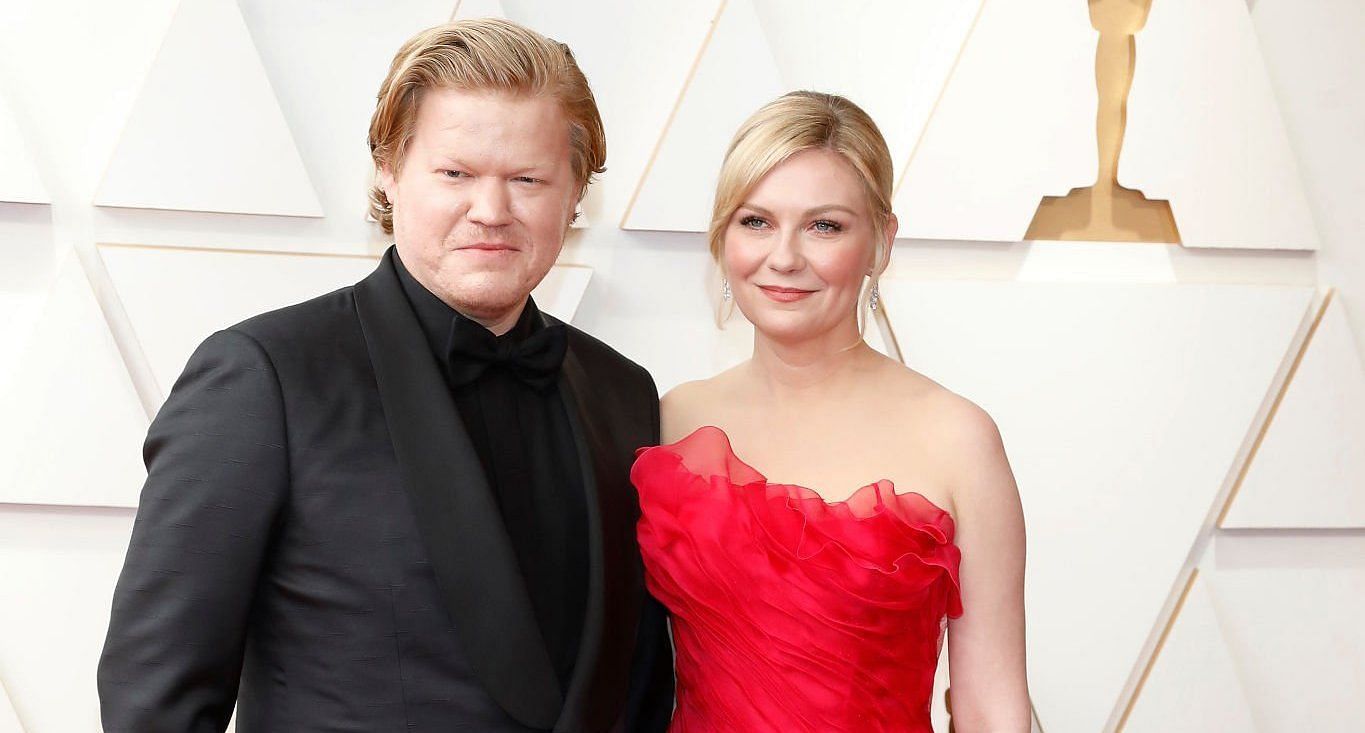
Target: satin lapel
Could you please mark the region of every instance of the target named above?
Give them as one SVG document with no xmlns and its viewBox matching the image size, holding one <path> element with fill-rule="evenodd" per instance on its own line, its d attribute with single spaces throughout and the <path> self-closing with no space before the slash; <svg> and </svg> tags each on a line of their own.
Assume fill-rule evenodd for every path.
<svg viewBox="0 0 1365 733">
<path fill-rule="evenodd" d="M 566 356 L 559 387 L 577 444 L 588 510 L 590 585 L 580 648 L 556 733 L 609 730 L 621 711 L 626 695 L 629 667 L 639 614 L 641 574 L 632 558 L 635 545 L 635 517 L 630 511 L 632 504 L 623 490 L 628 478 L 628 465 L 614 444 L 607 422 L 611 407 L 596 400 L 587 377 L 571 346 Z"/>
<path fill-rule="evenodd" d="M 355 287 L 356 306 L 370 355 L 401 476 L 441 592 L 463 648 L 487 692 L 509 715 L 532 728 L 549 729 L 560 716 L 563 700 L 557 677 L 534 615 L 533 608 L 509 538 L 480 463 L 393 268 L 391 249 L 376 271 Z"/>
</svg>

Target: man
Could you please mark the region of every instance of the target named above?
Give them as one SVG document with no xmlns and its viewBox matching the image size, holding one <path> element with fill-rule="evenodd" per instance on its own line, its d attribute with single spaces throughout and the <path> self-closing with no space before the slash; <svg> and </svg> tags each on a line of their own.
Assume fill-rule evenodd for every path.
<svg viewBox="0 0 1365 733">
<path fill-rule="evenodd" d="M 672 703 L 671 659 L 662 612 L 645 594 L 635 534 L 638 505 L 627 475 L 635 447 L 658 442 L 657 394 L 649 374 L 598 341 L 537 311 L 529 295 L 556 260 L 578 201 L 606 156 L 603 130 L 591 91 L 567 48 L 512 23 L 487 19 L 456 22 L 420 33 L 399 50 L 381 90 L 369 133 L 378 182 L 370 197 L 377 220 L 396 240 L 374 273 L 356 285 L 216 332 L 197 350 L 151 428 L 145 450 L 148 473 L 97 679 L 106 730 L 142 733 L 224 730 L 236 702 L 239 733 L 321 731 L 578 731 L 657 730 L 666 726 Z"/>
</svg>

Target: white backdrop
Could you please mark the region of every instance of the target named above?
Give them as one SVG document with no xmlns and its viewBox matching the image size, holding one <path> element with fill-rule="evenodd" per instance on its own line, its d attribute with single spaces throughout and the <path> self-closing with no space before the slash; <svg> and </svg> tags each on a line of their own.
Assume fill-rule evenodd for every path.
<svg viewBox="0 0 1365 733">
<path fill-rule="evenodd" d="M 1045 731 L 1356 731 L 1365 711 L 1365 523 L 1365 246 L 1365 49 L 1365 7 L 1354 0 L 1156 0 L 1139 47 L 1120 179 L 1172 204 L 1185 245 L 1020 241 L 1039 201 L 1094 180 L 1094 40 L 1083 0 L 662 1 L 294 0 L 0 0 L 0 607 L 0 733 L 98 730 L 94 670 L 142 476 L 139 442 L 190 349 L 216 327 L 361 278 L 387 243 L 364 213 L 370 161 L 363 140 L 375 93 L 394 49 L 415 31 L 459 15 L 502 14 L 570 44 L 594 86 L 608 131 L 608 169 L 584 203 L 584 218 L 537 299 L 651 369 L 661 389 L 714 372 L 746 356 L 750 335 L 740 321 L 719 332 L 711 322 L 704 227 L 714 175 L 732 129 L 760 103 L 802 85 L 850 94 L 883 124 L 896 160 L 902 233 L 884 289 L 887 318 L 877 344 L 985 407 L 999 422 L 1024 499 L 1029 535 L 1029 676 L 1040 724 Z"/>
</svg>

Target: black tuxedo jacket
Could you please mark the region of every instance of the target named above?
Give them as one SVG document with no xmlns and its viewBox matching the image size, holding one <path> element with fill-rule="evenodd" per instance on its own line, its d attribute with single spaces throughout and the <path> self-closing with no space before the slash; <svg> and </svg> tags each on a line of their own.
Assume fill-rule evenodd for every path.
<svg viewBox="0 0 1365 733">
<path fill-rule="evenodd" d="M 133 733 L 222 731 L 237 704 L 239 733 L 482 731 L 594 732 L 665 729 L 672 707 L 672 660 L 662 608 L 646 595 L 634 531 L 640 508 L 627 474 L 636 447 L 658 442 L 658 395 L 648 372 L 572 326 L 559 388 L 575 435 L 588 509 L 589 589 L 581 647 L 568 689 L 561 689 L 494 499 L 445 383 L 391 263 L 392 250 L 374 273 L 358 284 L 214 333 L 197 349 L 150 429 L 144 452 L 148 471 L 97 677 L 105 729 Z"/>
</svg>

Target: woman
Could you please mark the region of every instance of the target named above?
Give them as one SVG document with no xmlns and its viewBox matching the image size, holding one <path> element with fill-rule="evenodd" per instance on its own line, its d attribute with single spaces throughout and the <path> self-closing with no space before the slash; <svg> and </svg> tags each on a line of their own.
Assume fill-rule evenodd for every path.
<svg viewBox="0 0 1365 733">
<path fill-rule="evenodd" d="M 722 167 L 710 231 L 711 250 L 722 272 L 724 305 L 737 305 L 755 328 L 753 358 L 710 379 L 681 385 L 665 396 L 662 409 L 664 445 L 641 451 L 631 473 L 641 497 L 640 541 L 650 589 L 671 611 L 677 656 L 678 700 L 671 731 L 931 731 L 929 707 L 937 661 L 946 625 L 956 731 L 1029 731 L 1030 713 L 1025 676 L 1023 603 L 1024 529 L 1018 494 L 995 424 L 981 408 L 866 345 L 863 314 L 877 308 L 877 279 L 885 269 L 898 223 L 890 207 L 892 167 L 885 141 L 864 111 L 839 96 L 795 91 L 761 108 L 738 131 Z"/>
</svg>

